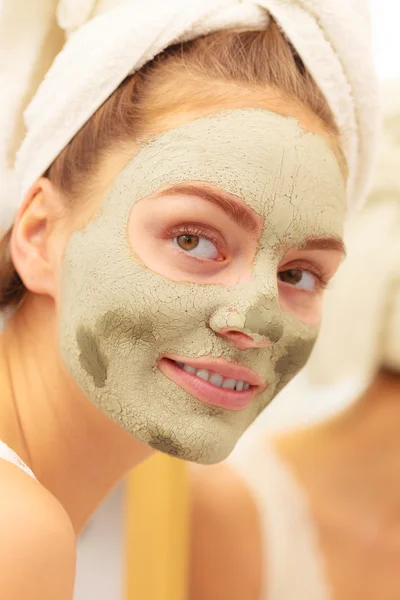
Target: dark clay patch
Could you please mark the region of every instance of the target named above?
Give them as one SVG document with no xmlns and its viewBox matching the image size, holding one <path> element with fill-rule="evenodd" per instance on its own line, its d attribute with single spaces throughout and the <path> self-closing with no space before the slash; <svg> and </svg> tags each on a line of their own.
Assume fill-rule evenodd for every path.
<svg viewBox="0 0 400 600">
<path fill-rule="evenodd" d="M 276 372 L 279 376 L 279 381 L 276 388 L 276 393 L 280 392 L 291 380 L 298 371 L 304 367 L 310 355 L 315 343 L 315 339 L 303 340 L 300 339 L 289 345 L 286 353 L 277 361 L 275 366 Z"/>
<path fill-rule="evenodd" d="M 97 337 L 90 329 L 83 326 L 79 326 L 76 333 L 77 344 L 80 350 L 79 360 L 82 367 L 93 379 L 94 383 L 97 388 L 104 388 L 107 379 L 108 369 L 108 361 L 104 354 L 101 351 L 99 346 Z"/>
<path fill-rule="evenodd" d="M 149 442 L 149 446 L 158 451 L 167 454 L 171 456 L 181 457 L 186 454 L 185 450 L 182 445 L 177 442 L 167 435 L 159 434 L 159 435 L 152 437 Z"/>
<path fill-rule="evenodd" d="M 151 322 L 145 318 L 141 317 L 140 322 L 136 323 L 132 321 L 132 315 L 122 310 L 116 310 L 114 311 L 109 311 L 97 320 L 96 325 L 96 332 L 99 337 L 109 338 L 113 336 L 126 340 L 139 340 L 149 343 L 154 343 L 155 339 L 152 330 L 153 328 Z"/>
<path fill-rule="evenodd" d="M 283 324 L 273 317 L 274 312 L 269 308 L 262 306 L 258 306 L 248 311 L 245 322 L 245 327 L 251 332 L 257 333 L 267 338 L 271 343 L 277 343 L 281 338 L 283 334 Z"/>
</svg>

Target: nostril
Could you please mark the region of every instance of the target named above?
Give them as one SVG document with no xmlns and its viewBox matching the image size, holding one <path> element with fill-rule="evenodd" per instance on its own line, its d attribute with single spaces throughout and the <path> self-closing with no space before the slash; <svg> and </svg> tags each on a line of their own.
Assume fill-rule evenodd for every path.
<svg viewBox="0 0 400 600">
<path fill-rule="evenodd" d="M 258 341 L 251 336 L 246 333 L 232 329 L 226 328 L 220 330 L 218 334 L 224 337 L 232 344 L 238 348 L 242 350 L 253 348 L 263 348 L 267 347 L 271 345 L 271 341 L 265 338 Z"/>
<path fill-rule="evenodd" d="M 269 340 L 266 340 L 258 342 L 250 335 L 236 330 L 226 328 L 220 331 L 219 334 L 227 339 L 231 343 L 238 348 L 243 350 L 253 348 L 260 348 L 269 346 L 270 344 Z"/>
<path fill-rule="evenodd" d="M 225 332 L 222 333 L 225 335 L 229 336 L 233 341 L 236 340 L 244 340 L 242 341 L 248 340 L 249 342 L 253 342 L 253 339 L 249 336 L 248 335 L 238 331 L 233 330 L 229 330 Z"/>
</svg>

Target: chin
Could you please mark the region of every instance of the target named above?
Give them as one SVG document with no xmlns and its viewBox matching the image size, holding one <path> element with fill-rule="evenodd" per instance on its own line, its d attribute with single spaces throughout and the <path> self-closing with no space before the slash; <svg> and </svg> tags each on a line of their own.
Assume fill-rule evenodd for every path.
<svg viewBox="0 0 400 600">
<path fill-rule="evenodd" d="M 168 431 L 163 427 L 153 425 L 143 436 L 143 432 L 139 435 L 131 433 L 155 450 L 176 458 L 190 462 L 206 465 L 216 464 L 226 459 L 233 450 L 240 436 L 232 431 L 226 431 L 227 427 L 219 427 L 219 432 L 202 429 L 196 431 L 192 430 L 191 434 L 183 429 L 175 428 Z"/>
</svg>

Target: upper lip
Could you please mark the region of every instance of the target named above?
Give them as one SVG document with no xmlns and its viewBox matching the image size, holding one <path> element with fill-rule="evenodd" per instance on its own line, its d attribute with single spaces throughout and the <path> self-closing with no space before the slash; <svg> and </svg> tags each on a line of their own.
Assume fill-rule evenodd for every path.
<svg viewBox="0 0 400 600">
<path fill-rule="evenodd" d="M 246 367 L 233 363 L 221 358 L 189 358 L 177 355 L 167 355 L 160 358 L 165 358 L 191 366 L 197 369 L 204 369 L 220 373 L 223 377 L 237 380 L 241 380 L 246 382 L 253 386 L 264 387 L 266 384 L 254 371 Z"/>
</svg>

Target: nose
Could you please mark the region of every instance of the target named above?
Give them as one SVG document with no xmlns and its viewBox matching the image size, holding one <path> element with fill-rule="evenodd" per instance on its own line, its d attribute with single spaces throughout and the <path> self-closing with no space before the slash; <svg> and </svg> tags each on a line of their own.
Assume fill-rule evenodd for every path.
<svg viewBox="0 0 400 600">
<path fill-rule="evenodd" d="M 216 310 L 212 316 L 209 323 L 212 330 L 218 335 L 223 337 L 228 340 L 231 344 L 240 349 L 261 348 L 267 347 L 279 341 L 283 334 L 283 325 L 280 307 L 275 299 L 268 299 L 264 294 L 257 294 L 250 302 L 248 301 L 246 307 L 242 309 L 230 306 L 222 307 Z"/>
</svg>

